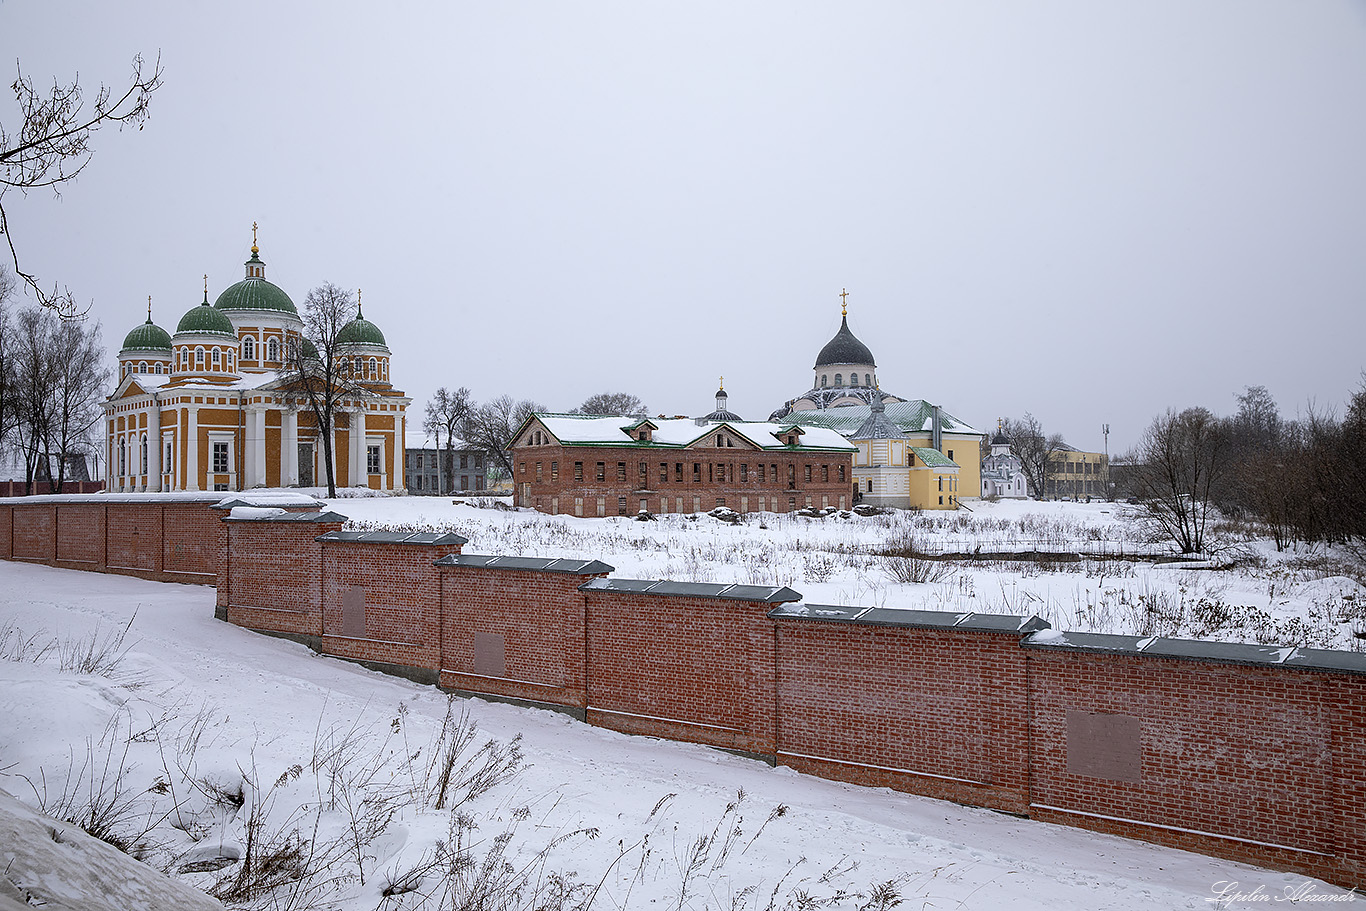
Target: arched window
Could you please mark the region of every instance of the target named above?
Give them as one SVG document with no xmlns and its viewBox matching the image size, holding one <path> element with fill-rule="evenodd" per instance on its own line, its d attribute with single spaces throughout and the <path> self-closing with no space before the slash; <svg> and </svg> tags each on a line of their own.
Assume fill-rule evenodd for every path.
<svg viewBox="0 0 1366 911">
<path fill-rule="evenodd" d="M 197 347 L 195 350 L 195 367 L 204 367 L 204 358 L 205 352 L 202 347 Z"/>
<path fill-rule="evenodd" d="M 870 374 L 865 374 L 864 379 L 864 386 L 871 386 L 872 384 L 871 378 Z"/>
<path fill-rule="evenodd" d="M 143 361 L 139 362 L 138 369 L 138 373 L 147 373 L 147 362 Z"/>
<path fill-rule="evenodd" d="M 820 386 L 824 389 L 827 385 L 828 378 L 825 374 L 821 376 Z"/>
<path fill-rule="evenodd" d="M 359 377 L 363 375 L 363 365 L 362 358 L 358 355 L 353 358 L 353 372 L 355 376 Z"/>
<path fill-rule="evenodd" d="M 836 374 L 834 378 L 834 386 L 839 387 L 843 386 L 842 374 Z"/>
<path fill-rule="evenodd" d="M 213 367 L 216 368 L 220 366 L 220 349 L 215 347 L 211 351 L 211 362 Z"/>
<path fill-rule="evenodd" d="M 267 359 L 271 362 L 279 362 L 279 348 L 278 341 L 275 337 L 271 337 L 267 344 Z"/>
<path fill-rule="evenodd" d="M 120 436 L 119 443 L 119 476 L 126 476 L 126 440 Z"/>
<path fill-rule="evenodd" d="M 248 336 L 243 339 L 242 355 L 245 360 L 255 360 L 255 341 L 253 337 Z"/>
<path fill-rule="evenodd" d="M 127 364 L 124 364 L 122 370 L 123 376 L 126 377 L 130 374 L 131 370 L 131 365 Z"/>
<path fill-rule="evenodd" d="M 343 357 L 340 363 L 341 372 L 344 377 L 349 377 L 351 374 L 351 363 L 350 359 Z"/>
<path fill-rule="evenodd" d="M 148 470 L 148 442 L 145 434 L 141 436 L 140 449 L 141 474 L 146 474 Z"/>
<path fill-rule="evenodd" d="M 234 354 L 230 349 L 226 354 L 226 365 L 229 370 L 232 370 L 234 366 Z"/>
<path fill-rule="evenodd" d="M 857 374 L 851 374 L 850 381 L 850 387 L 858 387 L 858 379 Z"/>
<path fill-rule="evenodd" d="M 373 379 L 378 379 L 378 363 L 376 357 L 370 357 L 368 363 L 368 369 L 367 376 Z"/>
<path fill-rule="evenodd" d="M 188 349 L 182 348 L 180 351 L 180 365 L 182 369 L 186 368 L 188 365 Z"/>
</svg>

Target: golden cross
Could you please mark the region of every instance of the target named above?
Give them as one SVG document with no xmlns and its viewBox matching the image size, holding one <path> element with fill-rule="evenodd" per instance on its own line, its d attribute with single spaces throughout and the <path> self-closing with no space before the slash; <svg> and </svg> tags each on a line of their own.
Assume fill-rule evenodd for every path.
<svg viewBox="0 0 1366 911">
<path fill-rule="evenodd" d="M 253 246 L 257 245 L 257 224 L 254 220 L 253 225 Z"/>
<path fill-rule="evenodd" d="M 357 295 L 358 314 L 357 319 L 363 318 L 362 314 L 361 295 L 362 293 L 360 288 L 358 286 Z"/>
<path fill-rule="evenodd" d="M 205 298 L 207 298 L 207 274 L 204 274 L 203 278 L 204 280 L 204 290 Z"/>
<path fill-rule="evenodd" d="M 724 388 L 724 378 L 722 375 L 719 379 L 719 387 L 723 392 Z"/>
<path fill-rule="evenodd" d="M 847 297 L 848 293 L 847 290 L 842 289 L 840 296 L 842 300 L 842 316 L 847 316 Z"/>
<path fill-rule="evenodd" d="M 151 323 L 151 301 L 152 299 L 150 294 L 148 297 L 148 322 Z"/>
</svg>

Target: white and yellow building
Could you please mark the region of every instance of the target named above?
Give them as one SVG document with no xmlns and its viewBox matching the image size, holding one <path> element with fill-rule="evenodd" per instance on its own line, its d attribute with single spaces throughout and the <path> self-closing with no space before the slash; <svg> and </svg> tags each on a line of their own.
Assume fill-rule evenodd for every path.
<svg viewBox="0 0 1366 911">
<path fill-rule="evenodd" d="M 860 501 L 871 505 L 927 509 L 956 509 L 961 499 L 978 499 L 981 491 L 980 454 L 983 434 L 937 406 L 922 400 L 908 400 L 880 391 L 873 352 L 849 330 L 846 307 L 842 307 L 842 324 L 834 337 L 823 347 L 816 360 L 812 388 L 789 401 L 769 418 L 835 430 L 858 447 L 853 466 L 854 488 Z"/>
<path fill-rule="evenodd" d="M 317 349 L 303 334 L 304 324 L 288 294 L 265 278 L 265 264 L 254 241 L 244 279 L 224 290 L 210 307 L 206 276 L 204 300 L 183 315 L 173 336 L 152 322 L 149 302 L 148 321 L 128 334 L 118 355 L 118 386 L 104 404 L 109 490 L 117 492 L 222 490 L 231 491 L 262 487 L 312 487 L 326 482 L 321 433 L 331 434 L 336 485 L 387 490 L 403 486 L 403 448 L 406 408 L 411 400 L 390 384 L 390 352 L 379 329 L 360 313 L 337 334 L 338 353 L 354 383 L 332 427 L 319 428 L 310 409 L 290 390 L 286 369 L 289 352 L 298 346 L 306 358 Z"/>
</svg>

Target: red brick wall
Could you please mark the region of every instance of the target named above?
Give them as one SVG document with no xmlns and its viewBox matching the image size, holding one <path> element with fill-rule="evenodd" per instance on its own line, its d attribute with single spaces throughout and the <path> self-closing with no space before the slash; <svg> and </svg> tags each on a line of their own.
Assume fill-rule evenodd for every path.
<svg viewBox="0 0 1366 911">
<path fill-rule="evenodd" d="M 1359 745 L 1363 715 L 1359 680 L 1321 673 L 1136 656 L 1098 655 L 1039 649 L 1028 649 L 1034 777 L 1032 817 L 1141 837 L 1182 848 L 1321 875 L 1324 858 L 1342 850 L 1335 766 L 1335 715 L 1346 708 L 1356 726 L 1339 732 Z M 1136 718 L 1141 769 L 1136 781 L 1116 780 L 1104 774 L 1081 774 L 1069 767 L 1069 722 L 1069 712 Z M 1356 702 L 1336 703 L 1340 682 L 1355 690 Z M 1358 842 L 1365 831 L 1358 826 L 1351 839 Z M 1360 805 L 1350 816 L 1362 819 Z"/>
<path fill-rule="evenodd" d="M 57 527 L 56 560 L 64 564 L 77 564 L 73 568 L 103 568 L 104 560 L 104 506 L 97 504 L 62 504 L 57 507 Z M 78 564 L 90 564 L 84 567 Z"/>
<path fill-rule="evenodd" d="M 9 559 L 14 557 L 12 545 L 13 519 L 14 507 L 9 504 L 0 504 L 0 558 Z"/>
<path fill-rule="evenodd" d="M 164 572 L 173 575 L 207 577 L 202 579 L 182 579 L 182 581 L 205 581 L 212 583 L 216 576 L 218 564 L 223 556 L 220 522 L 221 512 L 197 503 L 168 503 L 163 506 L 165 532 L 162 559 Z"/>
<path fill-rule="evenodd" d="M 1322 822 L 1332 827 L 1336 856 L 1332 870 L 1318 874 L 1336 883 L 1366 885 L 1366 677 L 1342 674 L 1323 677 L 1326 703 L 1330 706 L 1331 737 L 1329 751 L 1332 762 L 1332 781 L 1334 804 L 1330 817 Z"/>
<path fill-rule="evenodd" d="M 1023 657 L 1018 635 L 892 627 L 783 619 L 777 625 L 778 761 L 801 770 L 866 785 L 891 787 L 925 795 L 1024 813 L 1028 806 L 1028 708 Z"/>
<path fill-rule="evenodd" d="M 442 626 L 441 635 L 440 685 L 448 688 L 581 709 L 585 707 L 584 597 L 577 587 L 598 576 L 464 567 L 441 567 L 440 572 Z M 476 666 L 476 641 L 488 646 L 486 637 L 498 637 L 503 650 L 504 669 L 501 675 Z"/>
<path fill-rule="evenodd" d="M 14 559 L 48 562 L 54 561 L 56 554 L 56 506 L 51 504 L 13 505 L 13 525 L 12 539 L 13 555 Z"/>
<path fill-rule="evenodd" d="M 151 503 L 146 505 L 117 503 L 108 512 L 106 550 L 109 570 L 128 571 L 140 575 L 153 575 L 160 572 L 162 551 L 164 546 L 163 504 Z M 204 506 L 198 506 L 205 512 L 209 512 Z"/>
<path fill-rule="evenodd" d="M 229 622 L 247 628 L 314 637 L 323 635 L 322 600 L 323 546 L 315 540 L 317 536 L 341 529 L 341 522 L 326 523 L 225 520 L 222 524 L 227 544 L 227 557 L 221 562 L 218 574 L 218 604 Z"/>
<path fill-rule="evenodd" d="M 758 497 L 763 494 L 768 511 L 773 511 L 772 498 L 778 496 L 782 511 L 788 511 L 788 498 L 795 498 L 797 509 L 805 508 L 808 496 L 817 509 L 827 498 L 830 506 L 838 507 L 842 496 L 848 508 L 852 494 L 852 454 L 832 452 L 765 452 L 729 448 L 692 450 L 541 446 L 515 450 L 513 480 L 517 494 L 517 504 L 551 512 L 556 498 L 560 514 L 574 514 L 575 498 L 583 498 L 583 516 L 597 517 L 597 497 L 605 497 L 605 515 L 619 515 L 619 497 L 626 497 L 626 515 L 636 515 L 644 498 L 650 512 L 659 512 L 660 497 L 668 496 L 670 513 L 676 511 L 676 498 L 683 498 L 683 512 L 693 513 L 693 497 L 700 498 L 699 510 L 705 513 L 717 507 L 717 498 L 724 498 L 726 507 L 740 512 L 742 496 L 748 498 L 748 511 L 758 511 Z M 795 465 L 796 489 L 788 489 L 787 465 Z M 583 461 L 583 482 L 574 481 L 574 462 Z M 646 462 L 646 489 L 642 492 L 638 463 Z M 659 482 L 659 463 L 668 463 L 668 482 Z M 675 464 L 684 463 L 683 482 L 675 481 Z M 597 481 L 596 465 L 604 462 L 604 481 Z M 701 482 L 693 482 L 693 465 L 699 462 Z M 758 482 L 757 465 L 765 465 L 765 482 Z M 812 482 L 805 482 L 805 468 L 812 465 Z M 625 480 L 620 480 L 618 463 L 625 463 Z M 748 466 L 746 481 L 741 481 L 741 464 Z M 822 465 L 828 469 L 829 481 L 822 481 Z M 844 466 L 845 482 L 839 482 L 839 466 Z M 720 479 L 719 465 L 726 465 L 725 480 Z M 777 464 L 780 477 L 774 479 L 771 468 Z M 556 463 L 557 478 L 552 480 L 552 462 Z M 541 467 L 540 481 L 536 480 L 538 463 Z"/>
<path fill-rule="evenodd" d="M 459 553 L 459 548 L 376 542 L 324 542 L 322 591 L 323 651 L 340 657 L 434 670 L 438 667 L 441 599 L 438 570 L 431 563 L 447 553 Z M 359 588 L 365 596 L 365 637 L 343 635 L 342 608 L 348 589 Z"/>
<path fill-rule="evenodd" d="M 773 626 L 765 615 L 771 605 L 736 600 L 671 597 L 645 594 L 585 591 L 587 615 L 588 721 L 620 731 L 706 744 L 768 756 L 774 753 Z"/>
</svg>

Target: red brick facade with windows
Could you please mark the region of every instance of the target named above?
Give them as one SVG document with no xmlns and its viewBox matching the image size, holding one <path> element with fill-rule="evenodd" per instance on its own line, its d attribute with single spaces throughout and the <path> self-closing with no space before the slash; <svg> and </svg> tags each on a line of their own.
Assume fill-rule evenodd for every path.
<svg viewBox="0 0 1366 911">
<path fill-rule="evenodd" d="M 200 504 L 217 531 L 218 616 L 238 625 L 304 642 L 317 650 L 466 693 L 554 707 L 615 730 L 714 745 L 831 778 L 944 798 L 1316 876 L 1346 886 L 1366 884 L 1366 656 L 1354 653 L 1073 633 L 1031 635 L 1043 622 L 1022 617 L 808 605 L 791 589 L 615 579 L 596 561 L 463 555 L 458 536 L 342 533 L 339 516 L 315 513 L 258 518 L 225 518 Z M 145 505 L 114 502 L 67 511 L 61 503 L 0 504 L 0 547 L 5 557 L 100 570 L 114 563 L 88 544 L 98 525 L 124 540 L 201 526 Z M 137 544 L 124 552 L 165 556 L 170 547 Z"/>
<path fill-rule="evenodd" d="M 741 513 L 760 511 L 787 512 L 805 508 L 849 508 L 852 504 L 852 453 L 842 452 L 739 450 L 732 448 L 699 447 L 695 448 L 569 446 L 547 443 L 514 449 L 513 476 L 516 504 L 548 513 L 587 516 L 634 515 L 643 509 L 655 514 L 708 512 L 720 505 Z"/>
</svg>

